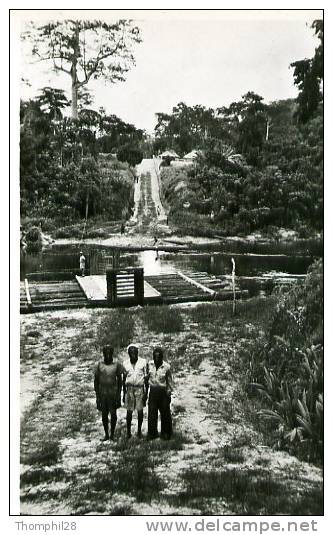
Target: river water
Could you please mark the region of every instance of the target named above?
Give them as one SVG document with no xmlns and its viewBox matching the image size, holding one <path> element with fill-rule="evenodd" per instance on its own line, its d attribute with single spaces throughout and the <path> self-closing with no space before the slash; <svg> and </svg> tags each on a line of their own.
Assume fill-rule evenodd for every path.
<svg viewBox="0 0 333 535">
<path fill-rule="evenodd" d="M 212 246 L 206 247 L 202 251 L 194 250 L 171 252 L 159 250 L 158 255 L 154 249 L 138 252 L 120 251 L 119 267 L 143 267 L 146 275 L 182 270 L 195 271 L 204 271 L 217 276 L 222 275 L 230 275 L 232 266 L 230 258 L 234 258 L 236 265 L 236 274 L 240 279 L 245 278 L 241 286 L 246 288 L 251 286 L 251 280 L 255 281 L 261 277 L 276 278 L 289 275 L 294 276 L 305 275 L 310 264 L 317 258 L 322 256 L 322 245 L 316 241 L 297 242 L 280 244 L 276 243 L 272 244 L 256 243 L 252 244 L 235 241 Z M 54 246 L 49 250 L 34 256 L 26 256 L 21 259 L 21 280 L 25 277 L 27 273 L 43 271 L 59 271 L 79 268 L 79 246 L 66 246 Z M 82 246 L 89 267 L 89 255 L 92 249 L 106 255 L 112 254 L 112 249 L 105 247 L 96 247 Z"/>
</svg>

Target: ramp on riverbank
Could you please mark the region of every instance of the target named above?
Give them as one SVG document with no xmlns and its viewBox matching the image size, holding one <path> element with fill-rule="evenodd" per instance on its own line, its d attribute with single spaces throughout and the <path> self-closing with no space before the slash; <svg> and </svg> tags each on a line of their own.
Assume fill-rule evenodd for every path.
<svg viewBox="0 0 333 535">
<path fill-rule="evenodd" d="M 96 275 L 81 277 L 77 276 L 71 280 L 29 280 L 29 274 L 26 281 L 21 283 L 20 294 L 20 313 L 38 312 L 43 311 L 72 308 L 89 307 L 109 307 L 110 305 L 107 299 L 107 285 L 105 275 Z M 234 297 L 230 280 L 224 277 L 218 278 L 205 272 L 178 272 L 144 276 L 144 305 L 184 303 L 186 302 L 205 301 L 230 300 Z M 117 300 L 112 306 L 123 306 L 127 307 L 133 305 L 133 287 L 129 284 L 124 282 L 118 289 Z M 236 289 L 236 298 L 247 297 L 249 292 Z"/>
</svg>

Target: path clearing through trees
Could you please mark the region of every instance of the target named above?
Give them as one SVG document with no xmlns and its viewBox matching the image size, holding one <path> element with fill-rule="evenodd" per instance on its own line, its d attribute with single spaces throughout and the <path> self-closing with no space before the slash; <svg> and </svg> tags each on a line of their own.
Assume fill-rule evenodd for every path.
<svg viewBox="0 0 333 535">
<path fill-rule="evenodd" d="M 140 180 L 135 184 L 134 201 L 135 203 L 133 216 L 130 221 L 131 232 L 139 232 L 143 234 L 154 234 L 159 229 L 167 232 L 168 228 L 166 224 L 167 220 L 167 216 L 161 201 L 160 187 L 159 182 L 159 165 L 161 160 L 155 158 L 150 159 L 143 159 L 141 163 L 137 166 L 137 174 Z"/>
</svg>

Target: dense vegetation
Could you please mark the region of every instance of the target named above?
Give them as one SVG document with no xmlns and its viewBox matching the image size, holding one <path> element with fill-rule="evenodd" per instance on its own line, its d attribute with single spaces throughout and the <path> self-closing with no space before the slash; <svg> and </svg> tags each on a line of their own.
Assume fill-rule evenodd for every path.
<svg viewBox="0 0 333 535">
<path fill-rule="evenodd" d="M 100 113 L 81 107 L 77 121 L 63 116 L 63 109 L 69 105 L 63 91 L 51 88 L 44 88 L 37 99 L 21 103 L 20 165 L 21 197 L 21 214 L 24 219 L 37 220 L 47 224 L 68 225 L 80 220 L 99 217 L 105 220 L 117 220 L 125 218 L 130 214 L 133 202 L 133 177 L 128 163 L 122 163 L 110 154 L 105 156 L 102 151 L 116 152 L 131 142 L 135 155 L 141 152 L 135 148 L 143 139 L 144 133 L 133 126 L 125 123 L 115 116 L 107 116 L 102 109 Z"/>
<path fill-rule="evenodd" d="M 204 154 L 200 155 L 192 166 L 180 167 L 165 167 L 162 172 L 163 196 L 170 207 L 171 221 L 191 232 L 199 232 L 225 235 L 263 230 L 268 232 L 276 227 L 285 227 L 297 230 L 302 238 L 322 230 L 323 221 L 322 118 L 321 108 L 317 113 L 306 125 L 297 125 L 293 119 L 295 101 L 280 101 L 271 105 L 276 117 L 275 122 L 271 124 L 269 139 L 263 141 L 262 148 L 248 149 L 252 155 L 256 149 L 257 164 L 251 166 L 247 165 L 236 150 L 226 144 L 206 143 Z M 189 207 L 184 214 L 184 208 L 189 202 Z"/>
<path fill-rule="evenodd" d="M 314 21 L 312 26 L 319 41 L 313 58 L 292 62 L 295 86 L 300 90 L 297 98 L 265 104 L 261 96 L 251 91 L 247 92 L 240 101 L 213 109 L 201 105 L 187 106 L 183 101 L 174 107 L 171 114 L 158 113 L 153 143 L 143 131 L 100 108 L 98 112 L 90 108 L 92 101 L 90 94 L 80 86 L 76 88 L 77 110 L 74 118 L 64 117 L 64 110 L 71 104 L 62 90 L 45 87 L 36 99 L 21 103 L 21 150 L 20 154 L 21 216 L 68 226 L 82 219 L 99 218 L 103 221 L 125 219 L 131 212 L 133 197 L 133 174 L 129 171 L 143 159 L 166 149 L 172 149 L 182 156 L 189 151 L 198 150 L 198 156 L 193 165 L 180 167 L 173 163 L 162 170 L 162 191 L 169 214 L 169 221 L 178 231 L 198 235 L 219 235 L 242 234 L 258 231 L 277 236 L 277 229 L 283 227 L 297 231 L 300 237 L 307 237 L 321 232 L 323 221 L 323 179 L 322 52 L 323 32 L 322 21 Z M 138 35 L 133 34 L 134 41 L 139 40 Z"/>
<path fill-rule="evenodd" d="M 263 397 L 266 408 L 260 411 L 261 417 L 271 422 L 279 445 L 308 460 L 319 461 L 323 460 L 323 268 L 322 261 L 318 261 L 311 267 L 304 283 L 294 287 L 289 292 L 280 294 L 274 314 L 264 334 L 256 340 L 248 353 L 248 379 Z"/>
</svg>

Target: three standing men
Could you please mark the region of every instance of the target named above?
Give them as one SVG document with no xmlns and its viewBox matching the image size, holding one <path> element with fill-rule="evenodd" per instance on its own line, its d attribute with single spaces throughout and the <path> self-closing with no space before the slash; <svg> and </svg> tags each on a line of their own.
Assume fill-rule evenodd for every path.
<svg viewBox="0 0 333 535">
<path fill-rule="evenodd" d="M 157 346 L 153 352 L 153 360 L 147 365 L 146 360 L 138 356 L 138 348 L 134 345 L 129 345 L 128 350 L 129 358 L 122 364 L 113 361 L 113 349 L 110 345 L 103 348 L 104 362 L 100 361 L 96 367 L 94 383 L 97 407 L 102 413 L 102 420 L 105 433 L 104 440 L 113 439 L 117 420 L 117 410 L 121 405 L 120 401 L 121 387 L 123 387 L 123 401 L 127 410 L 126 418 L 127 430 L 127 437 L 131 438 L 131 428 L 133 411 L 137 410 L 138 420 L 137 436 L 142 438 L 143 409 L 146 404 L 149 389 L 148 414 L 148 439 L 158 438 L 157 423 L 158 425 L 158 411 L 161 417 L 161 438 L 168 439 L 172 436 L 172 422 L 170 408 L 171 396 L 173 384 L 170 365 L 163 360 L 163 349 Z M 108 427 L 108 415 L 110 411 L 111 417 L 111 431 L 109 436 Z"/>
</svg>

